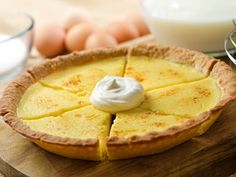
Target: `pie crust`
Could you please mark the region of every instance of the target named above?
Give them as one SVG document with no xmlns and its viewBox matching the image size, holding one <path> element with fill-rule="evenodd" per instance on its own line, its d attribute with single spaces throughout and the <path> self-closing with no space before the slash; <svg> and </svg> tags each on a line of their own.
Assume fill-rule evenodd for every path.
<svg viewBox="0 0 236 177">
<path fill-rule="evenodd" d="M 221 99 L 219 101 L 216 106 L 209 110 L 200 114 L 196 119 L 187 121 L 186 123 L 180 126 L 174 126 L 162 132 L 151 132 L 144 135 L 137 135 L 129 137 L 128 138 L 115 136 L 107 138 L 107 147 L 108 159 L 120 159 L 157 153 L 166 150 L 194 137 L 203 133 L 211 126 L 225 106 L 236 97 L 236 75 L 230 67 L 223 62 L 198 52 L 186 49 L 152 44 L 145 44 L 132 47 L 113 48 L 101 49 L 92 51 L 76 52 L 68 55 L 60 56 L 54 59 L 45 61 L 44 63 L 40 65 L 28 70 L 18 78 L 9 84 L 5 90 L 2 98 L 0 101 L 0 113 L 3 117 L 5 122 L 18 132 L 27 137 L 43 148 L 54 153 L 73 158 L 77 158 L 91 160 L 101 160 L 100 155 L 98 150 L 99 142 L 98 138 L 83 140 L 54 136 L 44 133 L 33 131 L 21 121 L 19 119 L 16 112 L 19 101 L 27 88 L 49 74 L 69 66 L 76 65 L 104 58 L 120 56 L 139 56 L 160 57 L 163 59 L 177 63 L 190 65 L 203 72 L 208 74 L 217 81 L 222 93 Z"/>
</svg>

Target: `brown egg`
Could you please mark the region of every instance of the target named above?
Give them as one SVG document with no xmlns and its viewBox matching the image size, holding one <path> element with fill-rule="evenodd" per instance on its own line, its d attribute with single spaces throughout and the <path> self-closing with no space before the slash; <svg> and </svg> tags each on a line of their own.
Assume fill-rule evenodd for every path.
<svg viewBox="0 0 236 177">
<path fill-rule="evenodd" d="M 35 41 L 34 42 L 35 46 L 40 53 L 46 57 L 53 57 L 61 53 L 64 49 L 64 45 L 65 33 L 64 29 L 60 26 L 55 24 L 44 24 L 36 29 L 35 37 Z"/>
<path fill-rule="evenodd" d="M 87 22 L 92 22 L 92 20 L 91 16 L 87 13 L 83 11 L 79 10 L 77 11 L 71 11 L 66 13 L 63 20 L 63 26 L 66 31 L 67 31 L 74 26 L 78 24 L 84 23 Z"/>
<path fill-rule="evenodd" d="M 134 24 L 138 30 L 140 35 L 145 35 L 150 33 L 149 29 L 146 24 L 144 20 L 142 14 L 141 16 L 140 12 L 136 11 L 132 13 L 127 17 L 127 21 Z"/>
<path fill-rule="evenodd" d="M 71 28 L 68 32 L 66 36 L 66 38 L 65 42 L 67 50 L 71 52 L 73 51 L 77 51 L 85 49 L 85 44 L 86 40 L 90 34 L 96 31 L 97 26 L 95 24 L 91 23 L 83 23 L 78 25 L 77 25 Z"/>
<path fill-rule="evenodd" d="M 116 39 L 111 35 L 104 31 L 98 31 L 93 33 L 87 38 L 85 46 L 85 49 L 91 49 L 103 47 L 109 47 L 116 46 L 118 43 Z"/>
<path fill-rule="evenodd" d="M 125 22 L 126 21 L 122 21 L 118 22 L 115 22 L 111 23 L 106 26 L 106 31 L 115 37 L 116 39 L 119 43 L 122 42 L 136 38 L 139 36 L 139 33 L 137 29 L 133 23 Z"/>
</svg>

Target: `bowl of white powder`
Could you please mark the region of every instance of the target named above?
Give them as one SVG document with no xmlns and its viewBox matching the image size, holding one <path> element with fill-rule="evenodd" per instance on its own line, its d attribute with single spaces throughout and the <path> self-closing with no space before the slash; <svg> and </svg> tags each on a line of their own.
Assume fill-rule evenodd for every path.
<svg viewBox="0 0 236 177">
<path fill-rule="evenodd" d="M 24 69 L 26 62 L 31 50 L 33 38 L 33 32 L 34 22 L 33 18 L 29 15 L 24 13 L 20 13 L 0 12 L 0 68 L 0 83 L 4 82 L 11 79 L 20 73 Z"/>
</svg>

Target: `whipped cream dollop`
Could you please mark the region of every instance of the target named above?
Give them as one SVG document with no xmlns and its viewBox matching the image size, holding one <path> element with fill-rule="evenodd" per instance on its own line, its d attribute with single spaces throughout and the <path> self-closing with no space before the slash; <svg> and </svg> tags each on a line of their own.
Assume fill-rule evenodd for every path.
<svg viewBox="0 0 236 177">
<path fill-rule="evenodd" d="M 143 102 L 144 98 L 144 90 L 142 86 L 139 82 L 134 79 L 129 77 L 107 76 L 97 83 L 94 89 L 90 98 L 90 101 L 95 107 L 99 109 L 107 112 L 114 113 L 131 109 L 138 106 L 139 105 Z"/>
</svg>

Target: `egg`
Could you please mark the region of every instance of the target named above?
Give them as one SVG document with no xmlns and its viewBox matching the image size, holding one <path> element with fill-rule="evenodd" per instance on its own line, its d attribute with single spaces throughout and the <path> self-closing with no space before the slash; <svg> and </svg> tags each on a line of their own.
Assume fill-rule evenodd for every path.
<svg viewBox="0 0 236 177">
<path fill-rule="evenodd" d="M 87 38 L 85 46 L 85 49 L 91 49 L 103 47 L 109 47 L 116 46 L 118 43 L 116 39 L 111 35 L 104 31 L 98 31 L 93 33 Z"/>
<path fill-rule="evenodd" d="M 133 23 L 131 23 L 124 21 L 116 21 L 118 22 L 113 22 L 107 25 L 106 27 L 106 31 L 116 38 L 116 39 L 119 43 L 122 42 L 133 39 L 139 37 L 139 33 L 137 29 Z"/>
<path fill-rule="evenodd" d="M 76 10 L 78 11 L 71 11 L 67 12 L 64 16 L 64 18 L 62 24 L 64 25 L 62 25 L 66 31 L 67 31 L 74 26 L 78 24 L 79 24 L 87 22 L 92 22 L 92 18 L 87 12 L 80 10 Z"/>
<path fill-rule="evenodd" d="M 143 17 L 140 12 L 136 11 L 128 15 L 127 20 L 129 22 L 134 24 L 138 30 L 140 35 L 142 35 L 140 36 L 148 34 L 150 33 L 149 29 L 146 24 L 143 18 Z"/>
<path fill-rule="evenodd" d="M 79 51 L 85 49 L 85 43 L 87 39 L 90 34 L 96 31 L 97 27 L 95 24 L 91 23 L 81 23 L 83 24 L 76 25 L 69 30 L 66 36 L 65 43 L 67 50 L 71 52 L 74 51 Z"/>
<path fill-rule="evenodd" d="M 59 54 L 63 51 L 64 51 L 64 46 L 65 32 L 63 28 L 59 25 L 51 23 L 49 23 L 38 27 L 36 30 L 35 35 L 34 43 L 36 48 L 40 53 L 46 57 L 53 57 Z"/>
</svg>

